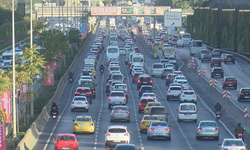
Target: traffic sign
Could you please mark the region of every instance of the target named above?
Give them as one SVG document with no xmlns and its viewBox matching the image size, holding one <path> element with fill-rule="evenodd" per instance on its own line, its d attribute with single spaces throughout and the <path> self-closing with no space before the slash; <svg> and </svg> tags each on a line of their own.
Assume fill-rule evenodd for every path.
<svg viewBox="0 0 250 150">
<path fill-rule="evenodd" d="M 226 90 L 223 89 L 223 94 L 222 92 L 223 98 L 226 98 Z"/>
<path fill-rule="evenodd" d="M 214 82 L 214 86 L 217 87 L 217 79 L 215 79 Z"/>
<path fill-rule="evenodd" d="M 121 14 L 133 14 L 134 12 L 134 8 L 121 8 Z"/>
<path fill-rule="evenodd" d="M 244 107 L 244 117 L 246 120 L 248 115 L 247 114 L 247 107 Z"/>
<path fill-rule="evenodd" d="M 227 92 L 227 97 L 229 101 L 231 97 L 231 91 L 229 89 Z"/>
<path fill-rule="evenodd" d="M 198 74 L 200 77 L 201 74 L 201 70 L 199 68 L 198 70 Z"/>
</svg>

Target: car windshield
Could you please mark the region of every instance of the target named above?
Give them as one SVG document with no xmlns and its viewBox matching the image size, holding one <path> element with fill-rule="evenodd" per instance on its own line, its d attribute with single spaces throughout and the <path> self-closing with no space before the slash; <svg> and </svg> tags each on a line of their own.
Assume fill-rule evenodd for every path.
<svg viewBox="0 0 250 150">
<path fill-rule="evenodd" d="M 159 118 L 155 116 L 145 116 L 143 120 L 159 120 Z"/>
<path fill-rule="evenodd" d="M 154 114 L 162 114 L 166 112 L 165 109 L 166 108 L 151 108 L 151 113 Z"/>
<path fill-rule="evenodd" d="M 236 79 L 234 78 L 226 78 L 226 81 L 236 81 Z"/>
<path fill-rule="evenodd" d="M 250 89 L 242 89 L 241 92 L 246 93 L 250 93 Z"/>
<path fill-rule="evenodd" d="M 124 93 L 118 92 L 113 92 L 109 95 L 112 96 L 124 96 Z"/>
<path fill-rule="evenodd" d="M 74 141 L 76 139 L 72 136 L 68 136 L 64 135 L 66 136 L 60 136 L 56 139 L 59 141 Z"/>
<path fill-rule="evenodd" d="M 154 64 L 152 68 L 163 68 L 163 65 L 161 64 Z"/>
<path fill-rule="evenodd" d="M 133 58 L 133 62 L 143 62 L 143 58 L 139 57 L 135 57 L 137 58 Z"/>
<path fill-rule="evenodd" d="M 224 141 L 223 145 L 226 146 L 244 146 L 243 142 L 238 140 L 227 140 L 225 141 Z"/>
<path fill-rule="evenodd" d="M 108 132 L 113 133 L 125 133 L 127 131 L 125 129 L 119 128 L 111 128 L 113 129 L 109 129 Z"/>
<path fill-rule="evenodd" d="M 215 122 L 202 122 L 201 121 L 200 126 L 212 126 L 216 127 L 217 126 Z"/>
<path fill-rule="evenodd" d="M 169 68 L 173 67 L 173 64 L 166 64 L 165 67 L 167 68 L 171 67 Z"/>
<path fill-rule="evenodd" d="M 195 106 L 193 105 L 182 105 L 181 108 L 181 110 L 195 110 Z"/>
<path fill-rule="evenodd" d="M 152 122 L 151 126 L 158 127 L 164 126 L 168 126 L 166 122 Z"/>
<path fill-rule="evenodd" d="M 76 121 L 87 122 L 91 122 L 91 118 L 77 118 Z"/>
</svg>

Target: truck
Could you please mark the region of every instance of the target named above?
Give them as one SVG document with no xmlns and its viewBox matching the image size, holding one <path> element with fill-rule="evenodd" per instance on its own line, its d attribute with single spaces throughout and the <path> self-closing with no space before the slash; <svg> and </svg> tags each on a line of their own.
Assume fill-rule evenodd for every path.
<svg viewBox="0 0 250 150">
<path fill-rule="evenodd" d="M 116 30 L 115 18 L 110 18 L 110 23 L 109 21 L 110 26 L 110 30 Z"/>
</svg>

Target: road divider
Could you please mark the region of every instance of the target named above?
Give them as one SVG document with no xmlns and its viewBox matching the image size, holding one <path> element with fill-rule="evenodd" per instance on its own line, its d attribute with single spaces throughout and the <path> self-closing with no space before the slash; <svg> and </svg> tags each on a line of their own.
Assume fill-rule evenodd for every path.
<svg viewBox="0 0 250 150">
<path fill-rule="evenodd" d="M 37 118 L 32 124 L 21 141 L 19 143 L 16 148 L 16 150 L 22 150 L 33 149 L 33 148 L 37 141 L 39 137 L 45 126 L 50 118 L 50 114 L 49 116 L 50 110 L 50 106 L 52 102 L 54 102 L 59 103 L 61 99 L 63 93 L 62 92 L 68 83 L 68 73 L 75 69 L 78 63 L 77 62 L 80 56 L 80 53 L 83 51 L 86 44 L 91 36 L 91 33 L 85 42 L 82 48 L 76 55 L 73 61 L 66 72 L 65 73 L 61 78 L 57 86 L 57 88 L 54 95 L 50 100 L 46 106 L 44 106 L 42 111 Z"/>
</svg>

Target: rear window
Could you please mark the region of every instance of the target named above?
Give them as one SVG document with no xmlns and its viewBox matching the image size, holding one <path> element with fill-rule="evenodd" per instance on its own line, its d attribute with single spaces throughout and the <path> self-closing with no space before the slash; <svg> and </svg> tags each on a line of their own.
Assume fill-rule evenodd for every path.
<svg viewBox="0 0 250 150">
<path fill-rule="evenodd" d="M 114 80 L 123 80 L 123 76 L 121 75 L 113 75 L 112 78 Z"/>
<path fill-rule="evenodd" d="M 149 103 L 148 106 L 161 106 L 161 104 L 159 103 Z"/>
<path fill-rule="evenodd" d="M 170 61 L 176 61 L 176 59 L 174 58 L 169 58 Z"/>
<path fill-rule="evenodd" d="M 93 82 L 87 81 L 81 81 L 81 82 L 80 86 L 83 87 L 89 87 L 94 88 L 95 86 Z"/>
<path fill-rule="evenodd" d="M 250 93 L 250 89 L 242 89 L 241 92 L 248 93 Z"/>
<path fill-rule="evenodd" d="M 187 81 L 178 81 L 179 84 L 187 84 Z"/>
<path fill-rule="evenodd" d="M 89 92 L 91 90 L 83 88 L 82 89 L 78 89 L 77 92 Z"/>
<path fill-rule="evenodd" d="M 154 100 L 150 99 L 146 100 L 148 99 L 141 99 L 141 103 L 143 103 L 154 102 Z"/>
<path fill-rule="evenodd" d="M 113 92 L 109 95 L 112 96 L 124 96 L 124 93 L 118 92 Z"/>
<path fill-rule="evenodd" d="M 184 94 L 187 95 L 191 95 L 196 94 L 192 91 L 185 91 Z"/>
<path fill-rule="evenodd" d="M 154 63 L 153 68 L 163 68 L 163 65 L 161 64 L 155 64 Z"/>
<path fill-rule="evenodd" d="M 123 90 L 126 89 L 126 85 L 115 85 L 115 89 Z"/>
<path fill-rule="evenodd" d="M 110 69 L 111 71 L 116 70 L 120 70 L 120 68 L 118 67 L 111 67 Z"/>
<path fill-rule="evenodd" d="M 221 60 L 219 59 L 214 59 L 211 61 L 216 62 L 221 62 Z"/>
<path fill-rule="evenodd" d="M 115 150 L 135 150 L 137 149 L 133 146 L 129 145 L 118 145 L 120 146 L 116 146 Z"/>
<path fill-rule="evenodd" d="M 242 141 L 237 141 L 239 140 L 235 141 L 237 140 L 226 140 L 225 142 L 224 140 L 224 144 L 223 142 L 224 146 L 233 146 L 231 145 L 240 146 L 244 146 L 244 145 Z M 237 149 L 237 148 L 236 147 L 236 149 Z"/>
<path fill-rule="evenodd" d="M 91 121 L 91 118 L 77 118 L 76 121 L 80 121 L 89 122 Z"/>
<path fill-rule="evenodd" d="M 154 126 L 158 126 L 159 127 L 164 126 L 168 126 L 167 123 L 163 122 L 154 122 L 150 125 Z"/>
<path fill-rule="evenodd" d="M 165 109 L 166 108 L 151 108 L 151 111 L 149 111 L 153 114 L 162 114 L 166 112 Z"/>
<path fill-rule="evenodd" d="M 168 64 L 166 65 L 164 66 L 166 67 L 173 67 L 173 64 Z"/>
<path fill-rule="evenodd" d="M 144 120 L 159 120 L 159 118 L 155 116 L 148 116 L 144 117 Z"/>
<path fill-rule="evenodd" d="M 85 101 L 87 99 L 78 97 L 73 99 L 75 100 L 73 101 Z"/>
<path fill-rule="evenodd" d="M 226 81 L 236 81 L 236 79 L 234 78 L 226 78 Z"/>
<path fill-rule="evenodd" d="M 124 111 L 129 110 L 125 107 L 114 107 L 113 110 L 122 110 Z"/>
<path fill-rule="evenodd" d="M 213 127 L 217 126 L 215 122 L 202 122 L 201 121 L 200 126 L 215 126 Z"/>
<path fill-rule="evenodd" d="M 170 87 L 170 90 L 181 90 L 181 87 Z"/>
<path fill-rule="evenodd" d="M 76 139 L 72 136 L 59 136 L 57 139 L 57 140 L 62 141 L 74 141 Z"/>
<path fill-rule="evenodd" d="M 125 129 L 119 128 L 111 128 L 113 129 L 109 129 L 108 132 L 113 133 L 125 133 L 127 131 Z"/>
<path fill-rule="evenodd" d="M 142 87 L 141 90 L 152 90 L 152 87 Z"/>
<path fill-rule="evenodd" d="M 193 105 L 182 105 L 181 108 L 181 110 L 195 110 L 195 106 Z"/>
<path fill-rule="evenodd" d="M 202 47 L 203 43 L 201 42 L 193 42 L 193 47 Z"/>
</svg>

